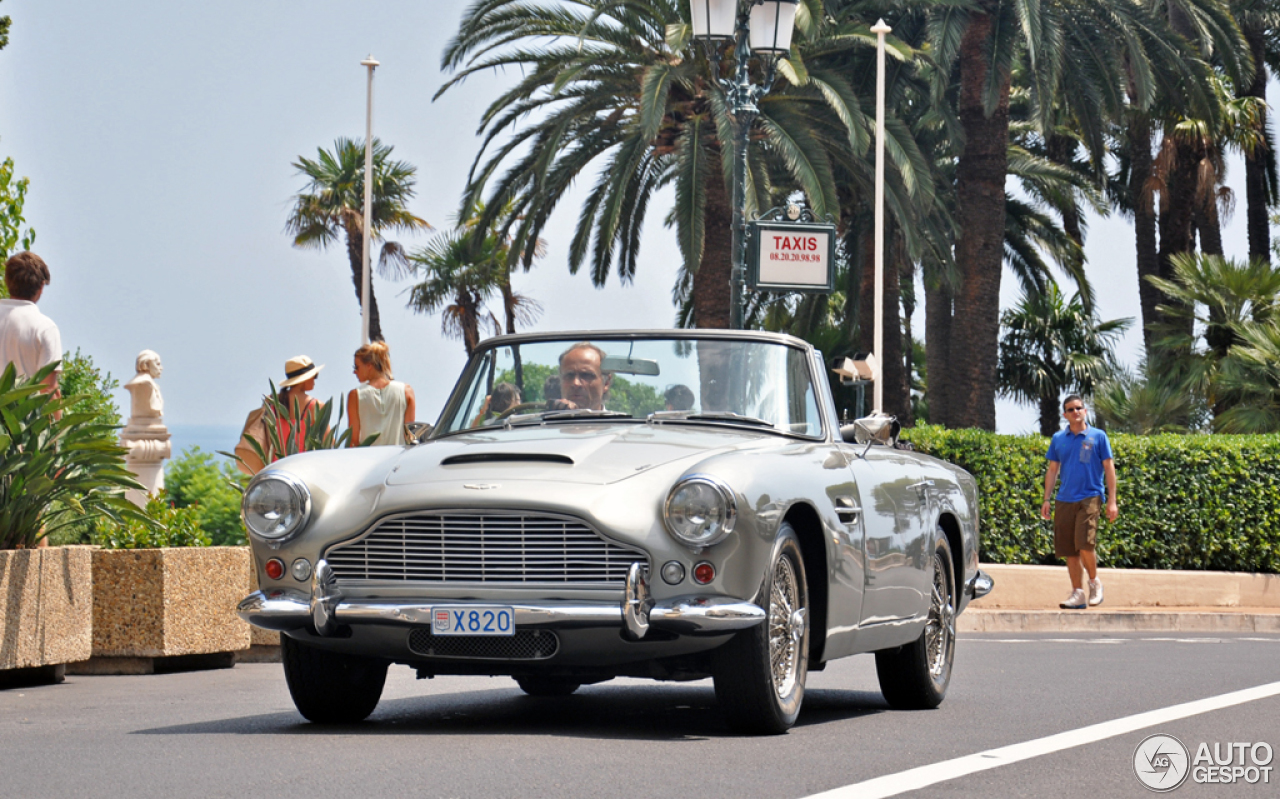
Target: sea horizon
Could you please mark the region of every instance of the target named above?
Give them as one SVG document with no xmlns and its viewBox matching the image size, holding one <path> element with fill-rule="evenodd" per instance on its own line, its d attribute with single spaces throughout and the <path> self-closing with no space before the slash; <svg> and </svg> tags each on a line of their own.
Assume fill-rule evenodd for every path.
<svg viewBox="0 0 1280 799">
<path fill-rule="evenodd" d="M 218 451 L 231 452 L 240 438 L 241 427 L 236 425 L 187 425 L 178 424 L 167 426 L 171 436 L 170 441 L 172 455 L 166 466 L 182 456 L 186 452 L 198 447 L 201 452 L 213 455 L 217 463 L 228 459 L 224 456 L 218 455 Z"/>
</svg>

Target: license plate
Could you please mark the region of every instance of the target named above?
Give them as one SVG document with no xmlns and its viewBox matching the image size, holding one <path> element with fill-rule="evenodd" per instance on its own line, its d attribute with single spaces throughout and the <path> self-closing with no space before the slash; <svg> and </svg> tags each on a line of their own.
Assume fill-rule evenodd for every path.
<svg viewBox="0 0 1280 799">
<path fill-rule="evenodd" d="M 435 606 L 432 611 L 432 630 L 434 635 L 449 636 L 512 636 L 515 632 L 514 616 L 512 608 L 505 606 Z"/>
</svg>

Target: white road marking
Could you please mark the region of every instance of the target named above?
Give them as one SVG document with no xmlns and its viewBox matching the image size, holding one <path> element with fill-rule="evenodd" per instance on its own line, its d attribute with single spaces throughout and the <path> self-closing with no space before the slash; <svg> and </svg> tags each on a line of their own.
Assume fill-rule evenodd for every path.
<svg viewBox="0 0 1280 799">
<path fill-rule="evenodd" d="M 1133 642 L 1160 642 L 1191 643 L 1258 642 L 1280 643 L 1280 637 L 1250 637 L 1226 638 L 1216 637 L 1212 638 L 1204 637 L 1191 638 L 1187 637 L 1100 638 L 977 638 L 962 636 L 958 639 L 968 643 L 1024 643 L 1119 644 Z"/>
<path fill-rule="evenodd" d="M 1280 681 L 1096 724 L 1041 738 L 875 778 L 810 796 L 805 799 L 881 799 L 1001 766 L 1102 740 L 1160 724 L 1257 700 L 1280 695 Z"/>
</svg>

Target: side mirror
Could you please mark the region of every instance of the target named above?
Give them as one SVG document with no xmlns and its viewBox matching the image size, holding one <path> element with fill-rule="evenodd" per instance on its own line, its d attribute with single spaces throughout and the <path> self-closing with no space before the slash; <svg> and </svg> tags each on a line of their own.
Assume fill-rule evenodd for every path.
<svg viewBox="0 0 1280 799">
<path fill-rule="evenodd" d="M 411 445 L 416 445 L 423 442 L 433 431 L 433 426 L 425 422 L 413 422 L 405 425 L 406 441 Z"/>
<path fill-rule="evenodd" d="M 861 445 L 879 444 L 892 446 L 896 444 L 897 439 L 901 426 L 896 417 L 881 413 L 876 413 L 869 416 L 858 419 L 851 424 L 842 426 L 841 431 L 842 437 L 845 442 Z"/>
</svg>

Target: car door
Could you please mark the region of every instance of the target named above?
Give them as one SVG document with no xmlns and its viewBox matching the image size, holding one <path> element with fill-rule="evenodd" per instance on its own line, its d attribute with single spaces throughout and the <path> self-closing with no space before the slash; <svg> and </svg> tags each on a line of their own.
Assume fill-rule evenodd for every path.
<svg viewBox="0 0 1280 799">
<path fill-rule="evenodd" d="M 850 465 L 862 499 L 865 534 L 865 575 L 861 625 L 866 626 L 896 621 L 918 615 L 920 602 L 919 543 L 925 531 L 928 502 L 919 461 L 909 453 L 885 446 L 872 446 Z"/>
</svg>

